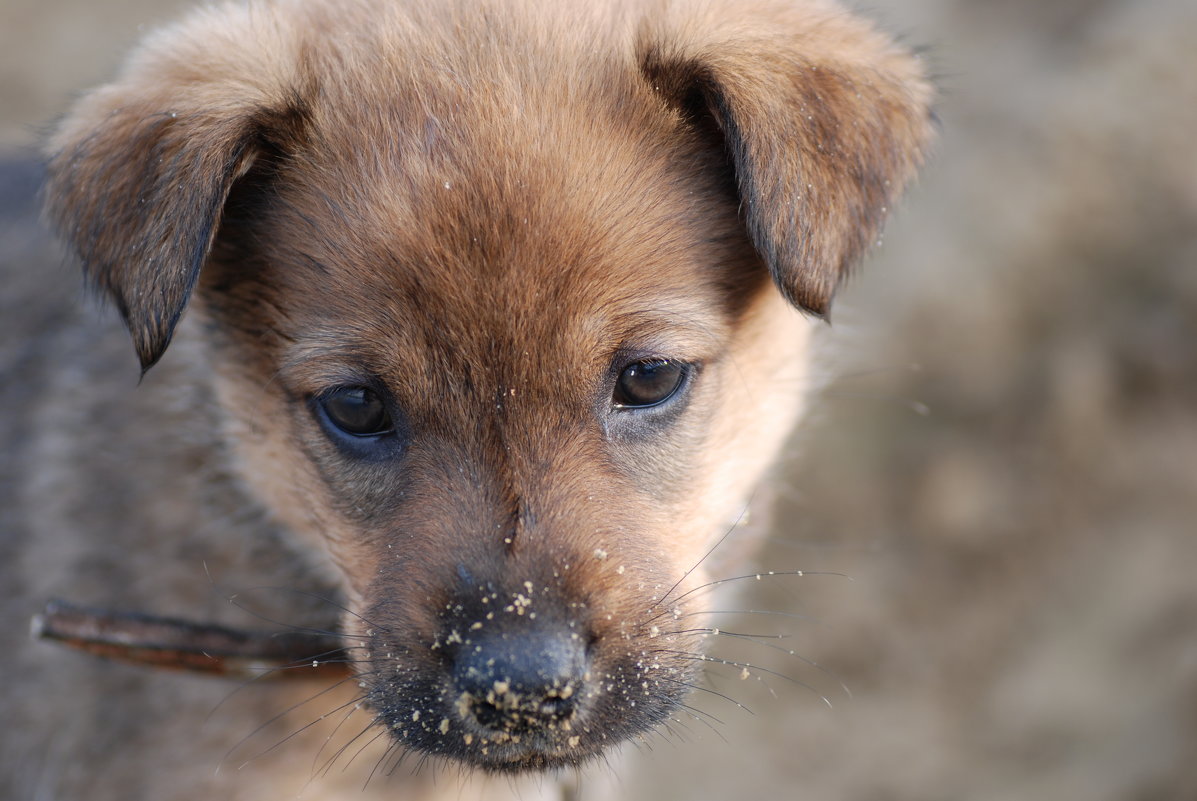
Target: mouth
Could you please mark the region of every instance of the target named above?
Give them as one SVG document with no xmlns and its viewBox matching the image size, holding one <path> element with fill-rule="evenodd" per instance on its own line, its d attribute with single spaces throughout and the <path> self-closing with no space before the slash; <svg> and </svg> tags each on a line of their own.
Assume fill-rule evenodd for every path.
<svg viewBox="0 0 1197 801">
<path fill-rule="evenodd" d="M 564 715 L 555 710 L 547 712 L 543 700 L 532 701 L 497 682 L 499 688 L 481 701 L 493 714 L 478 713 L 478 697 L 461 692 L 455 700 L 449 699 L 450 691 L 433 697 L 447 699 L 430 715 L 412 708 L 409 702 L 393 699 L 394 686 L 370 692 L 369 703 L 376 711 L 376 719 L 402 747 L 450 760 L 490 773 L 523 774 L 584 765 L 624 739 L 649 731 L 667 719 L 680 697 L 658 697 L 635 707 L 625 703 L 610 703 L 617 696 L 590 690 L 586 711 Z"/>
<path fill-rule="evenodd" d="M 585 716 L 514 690 L 505 682 L 495 681 L 496 688 L 482 696 L 447 686 L 430 695 L 410 685 L 400 688 L 388 682 L 370 689 L 369 703 L 376 711 L 376 720 L 404 747 L 465 764 L 488 772 L 516 774 L 579 765 L 598 755 L 602 748 L 596 744 L 591 726 L 584 722 Z M 433 702 L 412 705 L 410 695 L 416 695 Z"/>
</svg>

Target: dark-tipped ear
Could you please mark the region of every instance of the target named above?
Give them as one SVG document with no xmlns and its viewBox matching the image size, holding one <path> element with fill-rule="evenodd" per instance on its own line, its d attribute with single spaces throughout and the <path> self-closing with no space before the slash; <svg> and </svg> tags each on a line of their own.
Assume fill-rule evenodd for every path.
<svg viewBox="0 0 1197 801">
<path fill-rule="evenodd" d="M 45 210 L 60 234 L 76 249 L 89 282 L 113 300 L 125 318 L 144 372 L 161 357 L 186 306 L 216 234 L 226 199 L 236 179 L 245 174 L 263 149 L 293 134 L 302 123 L 303 111 L 284 64 L 285 46 L 266 53 L 234 49 L 239 30 L 216 26 L 213 18 L 200 14 L 187 25 L 168 30 L 143 45 L 119 80 L 84 97 L 62 122 L 50 143 Z M 260 63 L 250 64 L 246 52 L 253 52 Z"/>
<path fill-rule="evenodd" d="M 917 60 L 857 18 L 822 3 L 783 3 L 750 5 L 748 11 L 703 4 L 701 13 L 677 3 L 664 17 L 643 26 L 638 52 L 644 74 L 665 100 L 684 115 L 708 114 L 721 134 L 734 169 L 748 233 L 785 297 L 794 305 L 825 317 L 841 279 L 877 236 L 885 214 L 921 162 L 932 133 L 930 106 L 933 93 Z"/>
</svg>

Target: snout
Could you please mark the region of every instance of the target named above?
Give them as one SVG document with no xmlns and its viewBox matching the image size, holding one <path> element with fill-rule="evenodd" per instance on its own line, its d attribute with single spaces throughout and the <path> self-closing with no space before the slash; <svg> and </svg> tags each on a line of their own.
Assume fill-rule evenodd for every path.
<svg viewBox="0 0 1197 801">
<path fill-rule="evenodd" d="M 672 623 L 679 605 L 661 606 L 644 590 L 665 585 L 652 563 L 584 557 L 561 551 L 551 559 L 529 547 L 525 551 L 490 553 L 468 560 L 456 553 L 438 565 L 384 572 L 369 592 L 373 599 L 351 617 L 363 626 L 356 665 L 365 700 L 398 747 L 493 772 L 520 773 L 581 765 L 621 742 L 652 730 L 675 715 L 700 666 L 698 636 Z"/>
<path fill-rule="evenodd" d="M 367 701 L 398 745 L 489 771 L 515 773 L 578 765 L 598 756 L 608 747 L 649 730 L 669 718 L 688 686 L 693 684 L 697 661 L 686 657 L 698 648 L 685 633 L 662 631 L 663 613 L 636 601 L 643 577 L 603 585 L 572 560 L 538 574 L 532 567 L 502 563 L 502 574 L 530 578 L 517 583 L 476 566 L 448 568 L 440 590 L 431 582 L 414 594 L 410 580 L 389 584 L 385 599 L 360 616 L 378 627 L 365 632 L 368 644 L 358 666 Z"/>
<path fill-rule="evenodd" d="M 450 677 L 457 694 L 456 713 L 463 726 L 484 738 L 503 735 L 524 736 L 572 730 L 572 723 L 581 705 L 589 675 L 587 667 L 586 640 L 578 632 L 556 627 L 543 628 L 533 625 L 522 631 L 480 631 L 461 645 L 451 663 Z"/>
<path fill-rule="evenodd" d="M 403 745 L 494 771 L 515 772 L 578 763 L 595 754 L 605 743 L 592 743 L 593 733 L 605 727 L 595 719 L 602 684 L 596 678 L 592 647 L 597 638 L 592 634 L 586 604 L 571 600 L 548 582 L 506 587 L 499 581 L 456 581 L 448 599 L 435 605 L 434 630 L 411 637 L 398 626 L 374 632 L 370 661 L 369 700 L 380 718 Z M 459 567 L 458 576 L 470 576 Z"/>
</svg>

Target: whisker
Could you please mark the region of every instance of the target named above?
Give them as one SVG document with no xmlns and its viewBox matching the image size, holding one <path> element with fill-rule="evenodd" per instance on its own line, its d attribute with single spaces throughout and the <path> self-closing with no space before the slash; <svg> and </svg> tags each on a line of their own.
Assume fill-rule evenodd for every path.
<svg viewBox="0 0 1197 801">
<path fill-rule="evenodd" d="M 611 762 L 609 751 L 603 751 L 599 757 L 604 764 L 605 769 L 608 776 L 612 777 L 621 790 L 623 789 L 622 777 L 615 769 Z M 621 791 L 618 795 L 624 795 Z"/>
<path fill-rule="evenodd" d="M 314 599 L 326 605 L 351 615 L 372 628 L 383 628 L 340 603 L 318 593 L 290 587 L 265 585 L 261 585 L 244 589 L 228 597 L 227 601 L 248 614 L 267 622 L 286 627 L 294 631 L 365 640 L 369 638 L 362 635 L 351 635 L 338 631 L 331 631 L 315 627 L 301 626 L 273 619 L 249 607 L 240 601 L 240 596 L 249 593 L 268 590 L 274 592 L 283 592 Z"/>
<path fill-rule="evenodd" d="M 321 767 L 317 775 L 322 778 L 327 776 L 338 759 L 359 739 L 368 732 L 375 728 L 376 724 L 376 720 L 371 720 L 361 731 L 339 747 Z M 342 772 L 347 768 L 349 763 L 342 767 Z M 375 738 L 371 738 L 365 745 L 368 745 Z M 384 726 L 382 733 L 386 731 Z"/>
<path fill-rule="evenodd" d="M 704 669 L 704 677 L 710 682 L 712 686 L 717 688 L 721 685 L 715 679 L 725 680 L 729 682 L 733 681 L 729 676 L 713 667 L 708 667 Z M 764 676 L 753 674 L 751 676 L 755 681 L 763 686 L 774 700 L 781 698 Z M 740 679 L 743 680 L 742 674 Z"/>
<path fill-rule="evenodd" d="M 232 754 L 269 726 L 298 709 L 333 691 L 353 677 L 347 677 L 323 689 L 302 701 L 296 703 L 265 721 L 231 747 L 222 760 L 222 764 L 230 758 Z M 299 732 L 294 732 L 260 753 L 246 760 L 239 765 L 239 769 L 273 750 Z M 334 712 L 344 707 L 336 707 L 333 711 Z"/>
<path fill-rule="evenodd" d="M 731 632 L 716 628 L 704 629 L 681 630 L 680 634 L 706 631 L 716 636 L 725 636 L 750 642 L 793 658 L 821 672 L 838 683 L 847 698 L 852 699 L 852 694 L 850 689 L 835 672 L 818 662 L 802 655 L 792 649 L 788 649 L 766 640 L 771 639 L 786 639 L 790 635 L 760 635 Z"/>
<path fill-rule="evenodd" d="M 846 574 L 832 571 L 819 571 L 792 570 L 788 571 L 764 571 L 715 580 L 694 587 L 677 597 L 672 603 L 676 604 L 699 591 L 713 588 L 734 582 L 752 579 L 760 581 L 766 578 L 770 578 L 787 576 L 792 577 L 831 576 L 843 578 L 852 581 L 851 577 Z M 662 616 L 663 612 L 645 622 L 650 622 Z"/>
<path fill-rule="evenodd" d="M 725 659 L 704 654 L 672 649 L 657 649 L 657 652 L 673 654 L 678 657 L 703 662 L 741 668 L 745 672 L 756 671 L 768 674 L 784 680 L 811 692 L 830 708 L 833 708 L 833 704 L 826 696 L 819 692 L 810 684 L 774 670 L 743 661 Z"/>
<path fill-rule="evenodd" d="M 717 636 L 726 636 L 747 639 L 756 642 L 764 640 L 783 639 L 788 639 L 793 635 L 787 634 L 761 633 L 743 633 L 730 631 L 719 628 L 707 627 L 695 627 L 687 629 L 680 629 L 672 631 L 662 631 L 659 636 L 694 634 L 709 634 Z"/>
<path fill-rule="evenodd" d="M 673 679 L 666 677 L 660 677 L 656 680 L 673 683 L 700 692 L 705 692 L 720 698 L 736 706 L 751 715 L 755 716 L 755 712 L 743 704 L 726 694 L 711 688 L 680 680 Z"/>
<path fill-rule="evenodd" d="M 347 709 L 345 713 L 329 733 L 313 757 L 311 775 L 314 778 L 319 775 L 318 764 L 321 756 L 345 723 L 347 723 L 354 713 L 360 710 L 363 697 L 359 697 L 335 710 L 330 711 L 329 715 L 334 714 L 342 708 Z"/>
<path fill-rule="evenodd" d="M 390 759 L 396 748 L 398 743 L 392 741 L 384 751 L 370 771 L 362 787 L 363 792 L 369 785 L 379 768 Z M 377 740 L 377 736 L 363 746 L 363 749 Z M 379 732 L 379 736 L 386 733 L 386 729 Z"/>
<path fill-rule="evenodd" d="M 668 721 L 662 721 L 659 729 L 655 729 L 654 732 L 661 736 L 664 741 L 672 747 L 676 748 L 679 742 L 685 742 L 681 736 Z M 660 733 L 663 728 L 664 734 Z M 676 720 L 671 717 L 669 720 Z"/>
<path fill-rule="evenodd" d="M 296 729 L 267 748 L 251 757 L 246 759 L 238 765 L 238 771 L 256 760 L 275 750 L 292 739 L 325 720 L 328 716 L 333 715 L 347 707 L 355 707 L 361 703 L 363 697 L 359 696 L 324 713 Z M 252 734 L 228 752 L 230 754 L 243 743 L 255 735 Z M 272 721 L 268 721 L 264 726 L 282 716 L 276 716 Z M 261 726 L 254 734 L 261 731 Z"/>
<path fill-rule="evenodd" d="M 817 625 L 826 626 L 826 622 L 818 618 L 804 614 L 770 610 L 743 609 L 745 610 L 696 610 L 680 614 L 675 619 L 680 620 L 690 617 L 709 615 L 760 615 L 775 616 L 811 622 Z"/>
<path fill-rule="evenodd" d="M 688 742 L 691 740 L 688 739 L 692 732 L 687 722 L 678 717 L 670 716 L 671 721 L 681 727 L 682 731 L 679 738 L 683 742 Z"/>
<path fill-rule="evenodd" d="M 291 633 L 308 633 L 321 636 L 351 638 L 358 638 L 357 635 L 347 635 L 338 631 L 309 626 L 301 626 L 274 619 L 246 606 L 237 600 L 240 594 L 265 590 L 276 592 L 287 592 L 306 596 L 350 613 L 356 614 L 321 594 L 289 587 L 273 585 L 259 585 L 234 592 L 226 598 L 228 602 L 255 618 L 284 627 Z M 206 560 L 202 563 L 205 575 L 214 589 L 220 590 L 220 586 L 212 574 Z"/>
<path fill-rule="evenodd" d="M 705 718 L 709 718 L 720 725 L 726 725 L 724 721 L 709 713 L 687 704 L 683 703 L 679 703 L 679 707 L 689 713 L 694 720 L 706 726 L 726 744 L 730 744 L 727 738 L 710 722 Z"/>
<path fill-rule="evenodd" d="M 666 603 L 670 596 L 705 560 L 711 556 L 740 525 L 751 505 L 752 495 L 735 520 L 713 546 L 674 583 L 660 599 L 652 604 L 647 611 L 651 612 L 655 608 Z"/>
<path fill-rule="evenodd" d="M 403 764 L 410 756 L 411 750 L 403 747 L 396 743 L 397 755 L 395 762 L 388 770 L 386 774 L 389 777 L 394 775 Z"/>
<path fill-rule="evenodd" d="M 365 741 L 345 764 L 342 768 L 342 772 L 345 772 L 364 751 L 376 742 L 379 738 L 387 735 L 387 729 L 383 726 L 374 736 Z M 371 771 L 362 786 L 363 793 L 367 788 L 370 780 L 373 776 L 375 772 Z M 363 733 L 370 730 L 366 729 Z"/>
<path fill-rule="evenodd" d="M 298 670 L 310 670 L 315 667 L 330 665 L 343 665 L 370 664 L 373 660 L 352 658 L 348 656 L 339 656 L 345 653 L 345 649 L 337 648 L 307 657 L 297 658 L 286 664 L 261 668 L 258 673 L 233 692 L 238 692 L 253 682 L 270 678 L 279 673 Z M 344 679 L 353 678 L 353 675 L 345 675 Z"/>
</svg>

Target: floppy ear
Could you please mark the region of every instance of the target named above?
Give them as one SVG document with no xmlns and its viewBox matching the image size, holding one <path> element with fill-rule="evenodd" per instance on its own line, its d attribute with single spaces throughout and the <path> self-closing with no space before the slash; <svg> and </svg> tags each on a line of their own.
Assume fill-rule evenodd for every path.
<svg viewBox="0 0 1197 801">
<path fill-rule="evenodd" d="M 700 127 L 714 121 L 733 167 L 749 236 L 785 297 L 794 305 L 825 317 L 838 284 L 877 235 L 887 210 L 921 163 L 932 132 L 930 105 L 933 93 L 917 60 L 858 19 L 823 2 L 747 4 L 672 5 L 664 17 L 641 28 L 638 53 L 643 72 L 664 100 Z"/>
<path fill-rule="evenodd" d="M 120 79 L 85 96 L 60 125 L 50 142 L 45 209 L 59 233 L 75 247 L 89 281 L 115 302 L 129 327 L 144 374 L 165 352 L 212 245 L 229 191 L 259 155 L 297 135 L 304 115 L 289 45 L 282 30 L 266 20 L 228 14 L 227 8 L 222 18 L 204 11 L 148 40 L 132 57 Z"/>
</svg>

